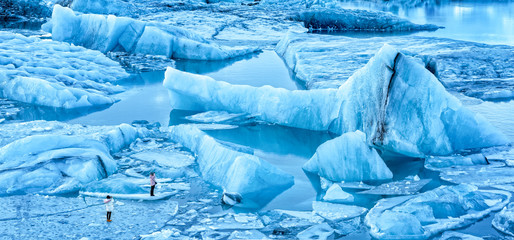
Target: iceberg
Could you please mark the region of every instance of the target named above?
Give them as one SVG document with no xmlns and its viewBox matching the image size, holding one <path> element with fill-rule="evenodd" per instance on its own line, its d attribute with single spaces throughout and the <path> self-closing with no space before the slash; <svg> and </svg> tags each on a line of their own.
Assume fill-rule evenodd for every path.
<svg viewBox="0 0 514 240">
<path fill-rule="evenodd" d="M 114 127 L 99 128 L 107 131 L 99 134 L 92 128 L 87 130 L 81 129 L 77 126 L 60 123 L 55 125 L 46 124 L 48 132 L 26 136 L 20 129 L 35 123 L 23 123 L 21 124 L 6 124 L 2 132 L 16 131 L 19 136 L 15 138 L 3 138 L 13 141 L 0 148 L 0 195 L 6 195 L 32 193 L 55 194 L 61 194 L 77 192 L 89 183 L 104 179 L 116 172 L 118 168 L 117 163 L 110 154 L 121 149 L 112 146 L 126 146 L 144 133 L 126 124 Z M 134 131 L 134 138 L 113 135 L 113 133 L 122 132 L 128 133 L 129 128 Z M 122 139 L 113 139 L 118 136 Z"/>
<path fill-rule="evenodd" d="M 421 64 L 431 71 L 445 86 L 449 91 L 462 93 L 468 96 L 486 100 L 501 99 L 509 99 L 514 89 L 514 47 L 502 45 L 491 45 L 441 38 L 413 36 L 404 36 L 380 38 L 353 38 L 341 36 L 314 34 L 306 34 L 290 32 L 286 34 L 276 46 L 275 50 L 278 55 L 282 56 L 289 68 L 294 72 L 297 79 L 304 82 L 308 89 L 336 88 L 343 84 L 355 71 L 363 67 L 373 55 L 386 43 L 401 50 L 403 54 L 414 57 Z"/>
<path fill-rule="evenodd" d="M 432 24 L 419 25 L 386 12 L 355 9 L 346 9 L 314 8 L 313 9 L 305 10 L 289 17 L 291 20 L 300 21 L 304 23 L 305 28 L 308 28 L 310 32 L 317 31 L 388 31 L 392 32 L 407 31 L 437 30 L 439 27 Z"/>
<path fill-rule="evenodd" d="M 113 15 L 108 16 L 95 14 L 82 14 L 56 4 L 53 10 L 51 21 L 41 27 L 46 31 L 52 33 L 52 39 L 56 41 L 63 41 L 86 47 L 92 49 L 98 50 L 104 53 L 111 51 L 119 51 L 138 54 L 161 55 L 169 58 L 173 58 L 197 60 L 222 60 L 244 55 L 257 51 L 257 48 L 219 46 L 206 40 L 202 37 L 192 32 L 180 28 L 153 22 L 146 22 L 126 17 L 117 17 Z"/>
<path fill-rule="evenodd" d="M 390 179 L 394 176 L 392 173 L 379 155 L 375 149 L 369 147 L 366 143 L 366 137 L 364 133 L 357 131 L 345 133 L 339 137 L 328 141 L 319 146 L 314 155 L 309 161 L 304 164 L 303 169 L 308 172 L 315 173 L 322 177 L 334 182 L 349 181 L 381 180 Z"/>
<path fill-rule="evenodd" d="M 341 187 L 337 184 L 334 184 L 330 186 L 326 192 L 324 197 L 323 198 L 324 201 L 336 203 L 345 203 L 349 202 L 350 203 L 354 201 L 354 198 L 352 194 L 343 191 Z"/>
<path fill-rule="evenodd" d="M 115 100 L 110 95 L 124 91 L 123 87 L 113 85 L 112 83 L 125 78 L 130 77 L 118 63 L 109 59 L 99 52 L 55 41 L 45 41 L 35 37 L 27 37 L 17 34 L 0 31 L 0 97 L 36 105 L 60 108 L 76 108 L 97 106 L 114 104 Z"/>
<path fill-rule="evenodd" d="M 253 204 L 263 205 L 269 201 L 275 196 L 293 185 L 293 177 L 267 162 L 253 155 L 236 151 L 226 147 L 194 126 L 188 125 L 179 125 L 170 127 L 170 138 L 174 141 L 181 144 L 192 151 L 197 157 L 197 162 L 203 179 L 221 188 L 227 192 L 233 192 L 241 194 L 243 198 L 241 206 L 246 206 L 252 208 L 258 207 Z"/>
<path fill-rule="evenodd" d="M 466 109 L 457 98 L 448 93 L 434 75 L 413 59 L 404 55 L 387 44 L 362 68 L 356 72 L 338 89 L 318 89 L 306 91 L 298 90 L 292 91 L 268 86 L 256 87 L 229 84 L 225 82 L 218 82 L 207 76 L 186 73 L 170 68 L 166 70 L 164 85 L 169 91 L 172 107 L 178 109 L 223 111 L 250 114 L 263 121 L 298 128 L 320 131 L 329 131 L 337 134 L 358 131 L 365 133 L 367 143 L 381 149 L 414 157 L 422 157 L 426 155 L 447 155 L 461 149 L 480 148 L 510 143 L 507 137 L 491 125 L 485 118 Z"/>
<path fill-rule="evenodd" d="M 383 199 L 378 202 L 368 213 L 365 218 L 365 224 L 370 227 L 370 233 L 374 238 L 381 239 L 427 239 L 437 234 L 447 230 L 468 226 L 491 213 L 500 209 L 507 205 L 512 195 L 506 191 L 480 190 L 476 187 L 471 185 L 462 184 L 453 186 L 442 186 L 436 189 L 416 195 Z"/>
<path fill-rule="evenodd" d="M 512 236 L 514 236 L 513 226 L 514 222 L 514 203 L 509 203 L 508 206 L 504 207 L 500 212 L 496 214 L 492 222 L 493 227 L 506 234 Z"/>
</svg>

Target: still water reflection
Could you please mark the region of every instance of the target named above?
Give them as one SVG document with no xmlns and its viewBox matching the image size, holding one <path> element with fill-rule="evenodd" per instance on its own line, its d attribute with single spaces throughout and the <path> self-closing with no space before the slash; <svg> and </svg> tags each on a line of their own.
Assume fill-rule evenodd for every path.
<svg viewBox="0 0 514 240">
<path fill-rule="evenodd" d="M 345 1 L 340 3 L 342 7 L 356 9 L 366 9 L 386 11 L 407 19 L 415 23 L 422 24 L 430 23 L 445 27 L 434 32 L 419 32 L 414 35 L 427 36 L 448 38 L 493 44 L 501 44 L 514 45 L 514 1 L 510 0 L 504 1 L 428 1 L 425 5 L 424 3 L 414 4 L 395 4 L 396 1 L 392 0 L 381 4 L 365 1 Z M 409 3 L 422 1 L 406 1 Z"/>
</svg>

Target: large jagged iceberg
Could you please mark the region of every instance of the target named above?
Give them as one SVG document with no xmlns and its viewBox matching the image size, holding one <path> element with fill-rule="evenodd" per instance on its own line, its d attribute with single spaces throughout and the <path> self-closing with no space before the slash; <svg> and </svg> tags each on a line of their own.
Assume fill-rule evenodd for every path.
<svg viewBox="0 0 514 240">
<path fill-rule="evenodd" d="M 99 52 L 59 42 L 42 40 L 36 37 L 27 37 L 17 34 L 0 31 L 0 97 L 36 105 L 63 108 L 71 108 L 88 107 L 113 104 L 115 100 L 110 95 L 121 92 L 125 89 L 110 83 L 126 78 L 129 76 L 118 63 L 109 59 Z"/>
<path fill-rule="evenodd" d="M 365 218 L 365 222 L 370 228 L 370 233 L 374 238 L 381 239 L 427 239 L 434 235 L 447 230 L 467 226 L 486 216 L 492 212 L 497 211 L 505 206 L 510 200 L 511 194 L 504 191 L 496 191 L 478 190 L 476 186 L 462 184 L 454 186 L 443 186 L 433 190 L 413 196 L 382 199 L 369 211 Z"/>
<path fill-rule="evenodd" d="M 432 24 L 419 25 L 386 12 L 355 9 L 341 9 L 319 8 L 310 9 L 302 11 L 290 17 L 290 19 L 303 22 L 305 27 L 311 31 L 392 31 L 390 32 L 405 31 L 436 30 L 440 27 Z"/>
<path fill-rule="evenodd" d="M 369 147 L 366 143 L 366 137 L 364 133 L 357 131 L 343 134 L 339 137 L 328 141 L 319 146 L 314 155 L 308 162 L 304 164 L 303 169 L 309 172 L 316 173 L 322 177 L 334 182 L 347 181 L 354 181 L 377 180 L 391 179 L 394 176 L 375 149 Z"/>
<path fill-rule="evenodd" d="M 99 134 L 81 134 L 67 135 L 57 132 L 40 133 L 40 135 L 24 136 L 0 148 L 0 195 L 27 193 L 61 194 L 75 192 L 88 183 L 105 178 L 117 171 L 117 162 L 112 158 L 111 153 L 119 151 L 121 147 L 126 146 L 145 133 L 125 123 L 119 126 L 106 128 L 106 132 Z M 73 131 L 73 127 L 63 131 L 69 134 Z M 20 127 L 20 124 L 13 124 L 12 126 Z M 8 126 L 4 131 L 10 131 Z"/>
<path fill-rule="evenodd" d="M 104 52 L 115 51 L 122 51 L 130 53 L 136 53 L 154 55 L 161 55 L 171 58 L 203 60 L 219 60 L 231 58 L 244 55 L 259 50 L 256 48 L 219 46 L 206 40 L 201 36 L 189 31 L 176 27 L 154 22 L 145 22 L 126 17 L 117 17 L 112 15 L 84 14 L 79 13 L 59 5 L 55 5 L 53 11 L 51 21 L 41 27 L 46 31 L 52 33 L 52 39 L 58 41 L 63 41 L 68 42 Z"/>
<path fill-rule="evenodd" d="M 427 155 L 446 155 L 460 149 L 477 148 L 505 144 L 509 142 L 506 136 L 493 127 L 485 118 L 464 108 L 458 99 L 448 93 L 434 75 L 414 60 L 397 51 L 397 50 L 386 44 L 365 66 L 356 72 L 338 89 L 324 89 L 304 91 L 299 90 L 295 91 L 273 88 L 269 86 L 255 87 L 236 85 L 216 81 L 210 77 L 181 72 L 171 68 L 167 69 L 164 84 L 169 90 L 171 102 L 174 108 L 202 110 L 222 110 L 235 113 L 246 113 L 257 116 L 260 120 L 287 126 L 320 131 L 328 131 L 338 134 L 360 130 L 366 134 L 368 144 L 390 151 L 416 157 Z"/>
<path fill-rule="evenodd" d="M 181 144 L 196 154 L 200 172 L 205 180 L 217 186 L 222 187 L 224 191 L 240 193 L 243 197 L 243 204 L 249 207 L 257 207 L 253 203 L 261 205 L 266 203 L 271 200 L 275 196 L 293 185 L 293 176 L 284 172 L 267 162 L 253 155 L 236 151 L 229 148 L 219 143 L 213 138 L 209 136 L 192 125 L 178 125 L 170 128 L 170 135 L 172 140 Z"/>
</svg>

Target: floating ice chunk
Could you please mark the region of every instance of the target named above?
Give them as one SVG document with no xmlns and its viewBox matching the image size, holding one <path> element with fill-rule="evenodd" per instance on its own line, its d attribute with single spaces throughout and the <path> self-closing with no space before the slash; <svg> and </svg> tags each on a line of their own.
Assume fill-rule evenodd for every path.
<svg viewBox="0 0 514 240">
<path fill-rule="evenodd" d="M 82 190 L 83 192 L 98 193 L 126 194 L 138 194 L 147 193 L 139 184 L 135 183 L 128 178 L 121 177 L 120 175 L 112 175 L 114 176 L 98 181 L 92 182 L 85 186 Z"/>
<path fill-rule="evenodd" d="M 483 238 L 478 237 L 471 235 L 458 232 L 451 231 L 447 231 L 442 234 L 442 236 L 437 240 L 483 240 Z"/>
<path fill-rule="evenodd" d="M 25 37 L 21 35 L 0 31 L 0 96 L 11 99 L 31 104 L 62 108 L 74 108 L 107 105 L 112 104 L 115 100 L 110 95 L 124 91 L 124 87 L 114 86 L 110 83 L 125 78 L 129 76 L 118 63 L 109 59 L 99 52 L 59 42 L 45 41 L 35 37 Z M 26 54 L 32 54 L 29 59 Z"/>
<path fill-rule="evenodd" d="M 135 128 L 128 124 L 122 124 L 118 126 L 104 134 L 101 134 L 99 138 L 107 145 L 111 153 L 120 151 L 122 149 L 127 147 L 138 138 L 143 137 L 148 133 L 144 128 Z"/>
<path fill-rule="evenodd" d="M 507 205 L 509 206 L 504 207 L 500 212 L 496 214 L 492 222 L 492 225 L 497 229 L 502 232 L 511 236 L 514 236 L 514 232 L 513 228 L 514 222 L 514 203 L 511 203 Z"/>
<path fill-rule="evenodd" d="M 378 11 L 374 11 L 355 9 L 342 9 L 316 8 L 313 10 L 308 10 L 300 12 L 290 17 L 290 19 L 303 22 L 305 27 L 311 31 L 388 31 L 392 32 L 407 31 L 436 30 L 440 27 L 432 24 L 425 24 L 423 25 L 415 24 L 405 19 L 400 18 L 390 13 Z"/>
<path fill-rule="evenodd" d="M 388 183 L 382 184 L 372 189 L 360 192 L 358 193 L 361 194 L 385 195 L 406 195 L 415 194 L 431 181 L 431 179 L 420 179 L 418 180 L 405 180 Z"/>
<path fill-rule="evenodd" d="M 245 231 L 236 231 L 232 232 L 228 238 L 229 240 L 234 239 L 271 239 L 259 231 L 257 230 L 247 230 Z"/>
<path fill-rule="evenodd" d="M 176 152 L 142 152 L 131 155 L 131 157 L 151 163 L 154 162 L 163 167 L 180 168 L 188 167 L 194 163 L 194 158 L 190 155 L 186 153 Z"/>
<path fill-rule="evenodd" d="M 354 199 L 353 195 L 343 191 L 339 185 L 337 184 L 333 184 L 326 192 L 324 197 L 323 198 L 324 201 L 338 203 L 345 203 L 352 202 L 355 200 Z"/>
<path fill-rule="evenodd" d="M 243 197 L 243 206 L 247 200 L 252 200 L 262 204 L 270 200 L 279 193 L 293 185 L 293 177 L 277 168 L 267 162 L 262 160 L 255 156 L 235 151 L 225 147 L 212 138 L 195 127 L 190 125 L 179 125 L 170 128 L 170 136 L 172 140 L 181 144 L 196 154 L 200 172 L 205 180 L 217 186 L 221 187 L 226 191 L 240 193 Z"/>
<path fill-rule="evenodd" d="M 366 143 L 366 137 L 364 133 L 357 131 L 343 134 L 339 137 L 328 141 L 319 146 L 314 155 L 308 162 L 304 164 L 303 169 L 309 172 L 316 173 L 329 180 L 337 182 L 342 181 L 384 180 L 385 179 L 390 179 L 393 177 L 392 173 L 379 155 L 375 149 L 369 147 Z"/>
<path fill-rule="evenodd" d="M 323 218 L 322 218 L 311 211 L 302 211 L 282 210 L 275 210 L 275 211 L 300 219 L 308 220 L 311 223 L 319 223 L 323 222 Z"/>
<path fill-rule="evenodd" d="M 231 233 L 216 231 L 212 231 L 212 230 L 210 231 L 202 231 L 202 239 L 207 240 L 218 240 L 223 239 L 229 236 L 230 234 Z"/>
<path fill-rule="evenodd" d="M 219 60 L 231 58 L 244 55 L 258 50 L 257 48 L 241 47 L 231 47 L 219 46 L 206 40 L 202 37 L 192 32 L 180 28 L 153 22 L 145 22 L 125 17 L 116 17 L 112 15 L 107 16 L 94 14 L 81 14 L 70 9 L 55 4 L 52 15 L 52 20 L 43 26 L 44 30 L 52 33 L 52 40 L 68 42 L 105 52 L 116 50 L 142 54 L 159 55 L 173 58 L 203 60 Z"/>
<path fill-rule="evenodd" d="M 364 190 L 368 190 L 374 188 L 374 186 L 369 185 L 362 182 L 342 182 L 337 184 L 343 189 L 351 189 Z"/>
<path fill-rule="evenodd" d="M 260 229 L 264 228 L 264 225 L 260 219 L 255 214 L 249 213 L 245 214 L 245 213 L 236 214 L 231 213 L 217 218 L 211 218 L 210 221 L 206 222 L 201 226 L 193 226 L 186 231 L 190 232 L 199 230 L 204 231 L 208 229 L 213 230 L 243 230 Z M 243 218 L 245 216 L 247 221 L 236 220 L 236 218 Z"/>
<path fill-rule="evenodd" d="M 327 130 L 339 134 L 360 130 L 366 134 L 368 143 L 390 151 L 416 157 L 427 155 L 447 155 L 461 149 L 476 148 L 507 144 L 509 141 L 506 136 L 493 127 L 486 119 L 464 108 L 457 98 L 448 93 L 435 76 L 414 60 L 385 45 L 363 68 L 359 70 L 337 90 L 330 89 L 303 91 L 291 91 L 269 87 L 256 87 L 232 85 L 224 82 L 217 82 L 210 77 L 191 74 L 168 68 L 164 84 L 170 91 L 171 102 L 174 108 L 189 108 L 199 110 L 221 110 L 237 113 L 246 113 L 257 116 L 260 120 L 292 127 L 323 131 Z M 418 129 L 414 135 L 411 129 Z"/>
<path fill-rule="evenodd" d="M 325 240 L 333 238 L 334 233 L 335 235 L 335 230 L 332 228 L 326 223 L 322 223 L 308 228 L 301 232 L 297 234 L 297 238 L 301 240 L 306 240 L 310 239 L 310 240 L 314 239 Z"/>
<path fill-rule="evenodd" d="M 438 157 L 433 157 L 433 156 L 425 158 L 425 168 L 436 171 L 437 169 L 454 167 L 455 166 L 465 166 L 484 165 L 488 164 L 483 154 L 473 154 L 465 156 L 459 155 L 443 157 L 442 156 Z"/>
<path fill-rule="evenodd" d="M 174 236 L 175 231 L 172 229 L 166 229 L 159 231 L 146 235 L 142 235 L 140 236 L 142 240 L 156 240 L 169 239 L 173 236 Z M 178 230 L 176 230 L 179 234 L 180 236 L 180 231 Z"/>
<path fill-rule="evenodd" d="M 313 209 L 313 212 L 330 221 L 336 222 L 346 220 L 360 216 L 366 213 L 367 209 L 362 207 L 350 205 L 338 204 L 323 202 L 318 201 L 314 201 L 312 205 Z"/>
<path fill-rule="evenodd" d="M 160 200 L 166 199 L 176 194 L 178 193 L 176 191 L 172 192 L 166 192 L 156 193 L 155 196 L 150 196 L 149 193 L 131 194 L 114 193 L 98 192 L 93 192 L 81 191 L 80 194 L 84 196 L 87 196 L 100 198 L 104 198 L 108 195 L 116 199 L 137 200 L 151 201 Z"/>
<path fill-rule="evenodd" d="M 209 111 L 201 113 L 185 117 L 188 120 L 196 122 L 209 123 L 224 123 L 237 121 L 242 118 L 245 117 L 245 114 L 229 113 L 225 111 Z"/>
<path fill-rule="evenodd" d="M 408 196 L 383 199 L 378 202 L 369 212 L 365 218 L 365 222 L 370 228 L 370 233 L 374 238 L 383 239 L 426 239 L 434 235 L 447 230 L 467 226 L 484 217 L 493 211 L 497 211 L 506 205 L 510 200 L 511 194 L 503 191 L 498 191 L 478 190 L 476 186 L 462 184 L 454 186 L 443 186 L 436 189 L 413 196 Z"/>
<path fill-rule="evenodd" d="M 6 194 L 20 192 L 65 193 L 67 191 L 76 191 L 81 186 L 77 182 L 84 184 L 104 178 L 113 173 L 117 170 L 117 165 L 110 155 L 108 150 L 105 145 L 98 141 L 83 137 L 77 136 L 47 135 L 36 135 L 23 138 L 5 146 L 0 149 L 0 179 L 10 176 L 17 175 L 17 177 L 9 181 L 5 181 L 0 188 L 0 194 Z M 75 179 L 75 181 L 69 179 L 68 177 Z"/>
<path fill-rule="evenodd" d="M 77 88 L 69 87 L 62 84 L 49 82 L 38 78 L 22 77 L 17 77 L 13 79 L 0 81 L 1 96 L 9 99 L 36 105 L 60 108 L 71 108 L 88 107 L 104 105 L 110 105 L 114 103 L 114 99 L 103 94 L 92 92 Z"/>
</svg>

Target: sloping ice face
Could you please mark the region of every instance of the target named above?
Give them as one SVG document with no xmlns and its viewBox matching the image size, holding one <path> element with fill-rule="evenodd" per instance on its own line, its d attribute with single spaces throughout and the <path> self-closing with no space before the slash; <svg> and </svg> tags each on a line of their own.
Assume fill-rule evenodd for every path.
<svg viewBox="0 0 514 240">
<path fill-rule="evenodd" d="M 258 119 L 268 122 L 298 128 L 321 131 L 328 131 L 338 134 L 360 130 L 366 134 L 368 144 L 386 150 L 414 157 L 429 155 L 447 155 L 460 149 L 477 148 L 508 144 L 506 136 L 493 127 L 487 120 L 463 107 L 459 100 L 447 92 L 435 76 L 415 61 L 388 45 L 384 45 L 380 51 L 362 68 L 356 72 L 338 89 L 324 89 L 304 91 L 299 90 L 293 91 L 266 86 L 258 87 L 235 85 L 216 81 L 210 77 L 181 72 L 171 68 L 167 68 L 164 86 L 169 89 L 172 107 L 179 109 L 200 110 L 215 110 L 255 115 Z"/>
<path fill-rule="evenodd" d="M 170 133 L 171 139 L 191 150 L 196 155 L 199 168 L 203 178 L 207 181 L 219 187 L 223 188 L 224 191 L 240 193 L 243 197 L 243 201 L 241 207 L 254 208 L 264 205 L 276 196 L 294 184 L 293 176 L 279 169 L 267 162 L 253 155 L 237 151 L 219 143 L 213 138 L 203 132 L 193 125 L 178 125 L 170 128 Z"/>
</svg>

